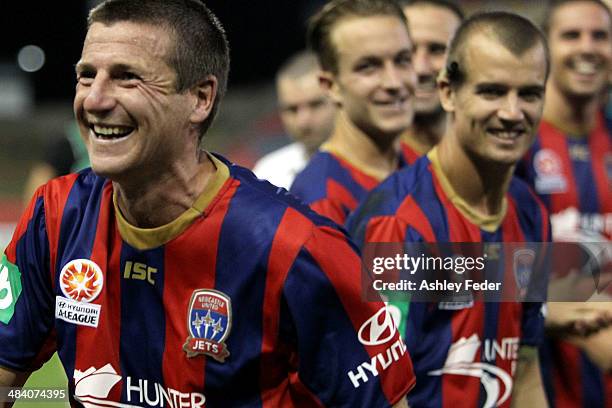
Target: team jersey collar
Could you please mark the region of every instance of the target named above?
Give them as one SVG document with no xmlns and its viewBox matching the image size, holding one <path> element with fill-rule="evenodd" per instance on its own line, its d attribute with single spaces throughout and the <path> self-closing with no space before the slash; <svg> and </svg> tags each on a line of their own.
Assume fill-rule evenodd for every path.
<svg viewBox="0 0 612 408">
<path fill-rule="evenodd" d="M 450 182 L 442 170 L 438 155 L 438 148 L 434 147 L 427 155 L 432 165 L 433 172 L 438 180 L 443 191 L 449 200 L 465 218 L 483 230 L 492 233 L 496 231 L 502 223 L 507 211 L 507 199 L 505 196 L 502 202 L 502 207 L 499 213 L 491 215 L 482 214 L 473 208 L 459 196 L 453 188 Z"/>
<path fill-rule="evenodd" d="M 204 214 L 208 206 L 212 203 L 214 198 L 219 194 L 223 186 L 230 176 L 230 174 L 228 166 L 209 153 L 208 156 L 215 166 L 216 171 L 204 190 L 191 207 L 170 223 L 154 228 L 141 228 L 131 225 L 122 215 L 117 204 L 116 192 L 113 192 L 113 202 L 119 231 L 123 239 L 133 247 L 139 250 L 146 250 L 162 246 L 185 231 L 196 219 Z"/>
</svg>

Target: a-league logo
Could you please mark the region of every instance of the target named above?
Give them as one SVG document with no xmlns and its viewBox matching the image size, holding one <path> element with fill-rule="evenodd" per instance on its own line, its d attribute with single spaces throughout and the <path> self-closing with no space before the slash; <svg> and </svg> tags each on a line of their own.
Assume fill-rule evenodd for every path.
<svg viewBox="0 0 612 408">
<path fill-rule="evenodd" d="M 193 292 L 189 305 L 188 316 L 188 328 L 190 335 L 183 346 L 183 349 L 189 358 L 202 354 L 208 355 L 220 362 L 224 362 L 229 353 L 224 342 L 230 333 L 232 316 L 230 298 L 222 292 L 210 289 L 200 289 Z"/>
</svg>

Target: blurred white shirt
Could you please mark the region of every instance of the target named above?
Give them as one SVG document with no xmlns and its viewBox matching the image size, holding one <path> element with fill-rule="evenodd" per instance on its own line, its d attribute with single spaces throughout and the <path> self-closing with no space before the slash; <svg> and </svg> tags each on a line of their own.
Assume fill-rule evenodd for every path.
<svg viewBox="0 0 612 408">
<path fill-rule="evenodd" d="M 289 189 L 296 175 L 306 166 L 308 159 L 305 147 L 300 143 L 295 142 L 274 151 L 264 156 L 257 161 L 253 167 L 253 171 L 258 178 L 267 180 L 271 183 L 277 186 Z"/>
</svg>

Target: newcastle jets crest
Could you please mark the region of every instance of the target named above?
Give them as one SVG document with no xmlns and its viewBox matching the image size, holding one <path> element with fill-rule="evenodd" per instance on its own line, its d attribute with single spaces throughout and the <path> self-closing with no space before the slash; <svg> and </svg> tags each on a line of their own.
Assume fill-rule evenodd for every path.
<svg viewBox="0 0 612 408">
<path fill-rule="evenodd" d="M 189 358 L 202 354 L 210 356 L 220 362 L 224 362 L 229 353 L 224 342 L 230 333 L 232 320 L 231 301 L 229 297 L 223 293 L 212 289 L 200 289 L 193 292 L 189 305 L 188 314 L 188 332 L 190 333 L 183 348 Z"/>
</svg>

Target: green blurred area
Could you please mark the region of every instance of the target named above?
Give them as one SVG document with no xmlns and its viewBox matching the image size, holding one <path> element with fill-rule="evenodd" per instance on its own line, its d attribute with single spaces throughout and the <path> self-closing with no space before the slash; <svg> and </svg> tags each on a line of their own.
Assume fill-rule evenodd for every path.
<svg viewBox="0 0 612 408">
<path fill-rule="evenodd" d="M 68 388 L 66 375 L 58 356 L 57 352 L 41 369 L 33 373 L 25 384 L 24 388 L 41 389 L 53 388 L 56 389 L 67 389 Z M 69 407 L 68 401 L 62 403 L 60 402 L 31 402 L 18 402 L 14 404 L 14 408 L 34 408 L 38 407 L 43 408 L 62 408 Z"/>
</svg>

